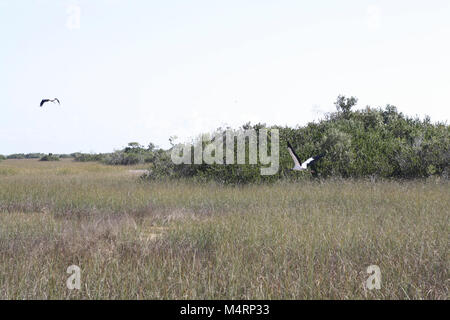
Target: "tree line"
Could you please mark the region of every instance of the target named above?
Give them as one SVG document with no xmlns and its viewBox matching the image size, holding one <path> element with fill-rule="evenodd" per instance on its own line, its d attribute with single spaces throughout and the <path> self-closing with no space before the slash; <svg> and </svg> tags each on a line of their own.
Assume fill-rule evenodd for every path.
<svg viewBox="0 0 450 320">
<path fill-rule="evenodd" d="M 68 155 L 48 155 L 37 153 L 0 156 L 0 160 L 5 159 L 26 159 L 57 160 L 70 157 L 79 162 L 96 161 L 111 165 L 125 165 L 148 164 L 151 170 L 146 179 L 171 179 L 186 178 L 200 180 L 212 180 L 220 182 L 237 184 L 276 181 L 282 179 L 295 179 L 307 177 L 331 177 L 354 178 L 369 177 L 392 178 L 419 178 L 433 176 L 448 178 L 450 157 L 450 127 L 444 122 L 433 123 L 429 117 L 422 119 L 407 116 L 400 112 L 392 105 L 375 108 L 368 106 L 360 110 L 355 110 L 358 100 L 354 97 L 339 96 L 335 102 L 336 111 L 327 114 L 318 121 L 311 122 L 304 126 L 287 127 L 248 123 L 235 130 L 237 136 L 244 130 L 253 129 L 257 132 L 262 129 L 278 129 L 280 141 L 280 168 L 276 174 L 271 176 L 264 176 L 260 174 L 261 163 L 224 165 L 216 164 L 187 164 L 175 165 L 171 159 L 171 152 L 175 144 L 171 137 L 172 148 L 165 150 L 151 143 L 147 147 L 131 141 L 126 148 L 110 153 L 97 154 L 75 153 Z M 320 160 L 311 171 L 300 173 L 291 171 L 293 164 L 286 147 L 287 141 L 291 142 L 298 155 L 303 158 L 316 154 L 324 153 L 325 157 Z M 224 134 L 232 128 L 218 128 L 214 134 Z M 192 148 L 197 141 L 191 141 Z"/>
</svg>

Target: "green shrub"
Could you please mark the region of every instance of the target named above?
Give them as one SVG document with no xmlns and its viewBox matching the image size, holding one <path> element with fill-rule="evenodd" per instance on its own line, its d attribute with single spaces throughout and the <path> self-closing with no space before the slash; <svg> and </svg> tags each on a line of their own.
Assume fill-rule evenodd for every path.
<svg viewBox="0 0 450 320">
<path fill-rule="evenodd" d="M 8 159 L 25 159 L 25 154 L 10 154 L 12 155 L 8 155 L 7 158 Z"/>
<path fill-rule="evenodd" d="M 42 161 L 59 161 L 60 159 L 59 157 L 50 153 L 51 154 L 45 155 L 39 160 Z"/>
<path fill-rule="evenodd" d="M 30 153 L 25 155 L 25 159 L 39 159 L 45 156 L 45 154 L 41 153 Z"/>
<path fill-rule="evenodd" d="M 158 152 L 161 152 L 161 149 L 157 149 L 155 145 L 151 143 L 149 144 L 148 149 L 136 142 L 130 142 L 127 147 L 121 150 L 105 155 L 101 162 L 111 165 L 131 165 L 149 163 L 153 163 L 155 160 Z"/>
<path fill-rule="evenodd" d="M 61 159 L 66 159 L 73 158 L 73 156 L 69 154 L 60 154 L 57 156 Z"/>
<path fill-rule="evenodd" d="M 21 153 L 17 154 L 12 154 L 7 156 L 8 159 L 39 159 L 46 155 L 42 153 L 30 153 L 26 154 Z"/>
<path fill-rule="evenodd" d="M 78 153 L 74 153 L 70 155 L 74 158 L 74 161 L 81 162 L 92 162 L 101 161 L 104 159 L 104 155 L 102 154 L 94 154 Z"/>
<path fill-rule="evenodd" d="M 111 165 L 132 165 L 142 163 L 144 163 L 144 156 L 140 154 L 134 153 L 128 153 L 121 151 L 116 151 L 116 152 L 106 155 L 102 161 L 103 163 Z"/>
</svg>

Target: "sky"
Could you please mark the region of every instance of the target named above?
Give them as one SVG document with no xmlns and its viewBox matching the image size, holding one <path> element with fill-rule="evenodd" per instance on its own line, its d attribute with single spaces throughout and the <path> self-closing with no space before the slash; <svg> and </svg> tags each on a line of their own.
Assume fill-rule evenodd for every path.
<svg viewBox="0 0 450 320">
<path fill-rule="evenodd" d="M 394 1 L 336 0 L 303 1 L 299 0 L 221 0 L 159 1 L 145 0 L 0 0 L 0 154 L 39 152 L 51 153 L 94 152 L 110 152 L 134 141 L 147 145 L 150 141 L 161 147 L 169 147 L 169 137 L 176 136 L 180 142 L 222 126 L 237 128 L 246 122 L 296 126 L 320 119 L 324 114 L 335 110 L 333 103 L 338 95 L 356 96 L 359 100 L 358 107 L 394 105 L 402 112 L 411 116 L 431 116 L 432 121 L 447 122 L 450 117 L 450 0 L 398 0 Z M 59 97 L 62 106 L 50 103 L 39 108 L 40 99 Z"/>
</svg>

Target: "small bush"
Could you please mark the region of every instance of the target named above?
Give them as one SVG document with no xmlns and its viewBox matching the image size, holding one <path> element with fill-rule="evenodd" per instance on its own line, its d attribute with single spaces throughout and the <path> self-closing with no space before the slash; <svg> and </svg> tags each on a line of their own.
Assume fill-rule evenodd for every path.
<svg viewBox="0 0 450 320">
<path fill-rule="evenodd" d="M 78 153 L 74 153 L 70 155 L 74 158 L 74 161 L 81 162 L 90 162 L 101 161 L 104 159 L 104 155 L 102 154 L 92 154 Z"/>
<path fill-rule="evenodd" d="M 149 144 L 148 149 L 136 142 L 130 142 L 127 147 L 123 149 L 110 154 L 105 155 L 105 156 L 102 160 L 103 163 L 111 165 L 132 165 L 148 163 L 153 163 L 156 159 L 158 153 L 162 151 L 155 146 L 155 145 L 151 143 Z"/>
<path fill-rule="evenodd" d="M 72 155 L 68 154 L 60 154 L 57 156 L 61 159 L 66 159 L 73 158 Z"/>
<path fill-rule="evenodd" d="M 126 153 L 122 151 L 117 151 L 113 153 L 106 155 L 102 161 L 103 163 L 111 165 L 132 165 L 142 163 L 144 162 L 144 158 L 142 155 L 131 153 Z"/>
<path fill-rule="evenodd" d="M 30 153 L 25 155 L 25 159 L 39 159 L 45 156 L 45 154 L 41 153 Z"/>
<path fill-rule="evenodd" d="M 42 161 L 59 161 L 60 159 L 59 157 L 50 153 L 50 154 L 44 156 L 39 160 Z"/>
</svg>

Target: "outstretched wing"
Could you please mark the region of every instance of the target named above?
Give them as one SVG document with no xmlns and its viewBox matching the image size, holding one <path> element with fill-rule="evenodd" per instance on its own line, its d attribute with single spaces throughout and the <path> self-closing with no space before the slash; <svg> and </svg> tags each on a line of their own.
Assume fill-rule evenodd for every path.
<svg viewBox="0 0 450 320">
<path fill-rule="evenodd" d="M 308 165 L 314 161 L 314 158 L 312 157 L 308 159 L 301 164 L 301 167 L 306 169 Z"/>
<path fill-rule="evenodd" d="M 304 162 L 303 162 L 301 166 L 306 169 L 308 166 L 309 165 L 313 164 L 315 162 L 324 156 L 324 154 L 319 155 L 314 157 L 312 157 L 308 159 Z"/>
<path fill-rule="evenodd" d="M 295 166 L 296 167 L 300 167 L 300 161 L 293 148 L 289 142 L 287 142 L 288 148 L 288 150 L 294 162 Z"/>
<path fill-rule="evenodd" d="M 43 99 L 40 104 L 40 107 L 42 107 L 44 103 L 48 102 L 50 100 L 48 99 Z"/>
<path fill-rule="evenodd" d="M 53 99 L 55 100 L 59 103 L 57 104 L 60 104 L 60 102 L 58 98 Z"/>
</svg>

